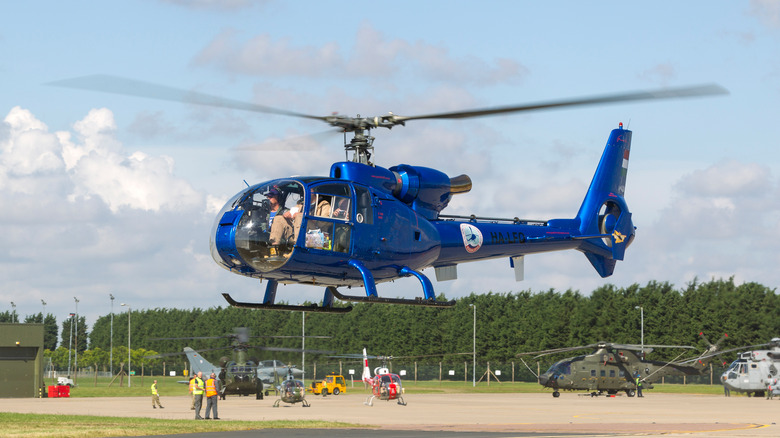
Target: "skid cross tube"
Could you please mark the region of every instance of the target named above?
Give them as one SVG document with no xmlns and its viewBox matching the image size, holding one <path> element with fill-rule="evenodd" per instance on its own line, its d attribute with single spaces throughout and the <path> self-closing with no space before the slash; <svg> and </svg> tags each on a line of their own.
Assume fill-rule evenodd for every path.
<svg viewBox="0 0 780 438">
<path fill-rule="evenodd" d="M 339 293 L 335 287 L 329 287 L 331 293 L 338 299 L 344 301 L 359 302 L 392 304 L 413 305 L 433 307 L 451 307 L 456 304 L 456 300 L 444 301 L 437 301 L 434 299 L 424 299 L 420 297 L 417 297 L 413 299 L 395 298 L 388 298 L 376 296 L 360 296 L 346 295 Z"/>
<path fill-rule="evenodd" d="M 269 310 L 294 311 L 319 312 L 328 313 L 345 313 L 352 310 L 352 306 L 342 307 L 338 307 L 320 306 L 316 304 L 306 305 L 291 305 L 285 304 L 263 303 L 241 302 L 235 300 L 227 293 L 221 293 L 230 306 L 242 308 Z"/>
</svg>

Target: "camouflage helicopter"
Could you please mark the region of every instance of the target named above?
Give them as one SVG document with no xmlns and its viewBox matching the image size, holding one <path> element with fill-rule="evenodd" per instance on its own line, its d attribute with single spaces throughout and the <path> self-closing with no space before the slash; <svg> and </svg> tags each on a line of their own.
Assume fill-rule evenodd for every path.
<svg viewBox="0 0 780 438">
<path fill-rule="evenodd" d="M 293 366 L 288 364 L 288 372 L 286 378 L 277 385 L 277 391 L 280 397 L 274 402 L 273 407 L 279 407 L 281 402 L 292 404 L 301 403 L 303 407 L 310 407 L 310 403 L 305 399 L 306 389 L 303 382 L 295 378 L 292 370 Z"/>
<path fill-rule="evenodd" d="M 221 397 L 228 395 L 255 395 L 257 400 L 264 399 L 264 386 L 263 374 L 269 370 L 261 366 L 256 358 L 249 357 L 249 350 L 256 350 L 299 353 L 303 352 L 327 354 L 331 352 L 314 350 L 306 350 L 290 348 L 249 345 L 250 338 L 300 338 L 300 336 L 250 336 L 248 328 L 236 328 L 234 333 L 222 336 L 189 337 L 177 338 L 155 338 L 151 340 L 188 340 L 231 339 L 231 346 L 197 350 L 187 347 L 180 353 L 167 353 L 158 355 L 155 357 L 165 357 L 186 354 L 192 365 L 192 373 L 200 371 L 207 375 L 213 372 L 217 375 L 221 382 L 222 392 Z M 201 353 L 230 349 L 234 352 L 231 358 L 224 356 L 220 359 L 220 366 L 216 367 L 202 357 Z M 328 336 L 306 336 L 312 338 L 328 338 Z M 292 368 L 289 372 L 295 372 Z M 267 389 L 265 395 L 269 395 Z M 271 369 L 275 372 L 275 367 Z"/>
<path fill-rule="evenodd" d="M 589 391 L 591 396 L 600 396 L 605 392 L 609 395 L 614 395 L 622 391 L 632 398 L 637 390 L 636 379 L 642 380 L 642 389 L 653 389 L 652 383 L 665 376 L 678 375 L 699 375 L 706 369 L 712 357 L 718 354 L 718 346 L 728 335 L 723 336 L 716 344 L 712 344 L 700 333 L 709 346 L 701 355 L 693 359 L 680 362 L 671 362 L 646 360 L 644 355 L 658 348 L 670 348 L 693 349 L 689 346 L 623 344 L 607 342 L 599 342 L 583 346 L 560 348 L 533 352 L 521 353 L 516 356 L 532 355 L 536 358 L 551 354 L 587 349 L 595 349 L 589 354 L 563 359 L 556 362 L 545 372 L 538 376 L 539 383 L 544 387 L 552 388 L 554 397 L 560 397 L 560 390 Z"/>
</svg>

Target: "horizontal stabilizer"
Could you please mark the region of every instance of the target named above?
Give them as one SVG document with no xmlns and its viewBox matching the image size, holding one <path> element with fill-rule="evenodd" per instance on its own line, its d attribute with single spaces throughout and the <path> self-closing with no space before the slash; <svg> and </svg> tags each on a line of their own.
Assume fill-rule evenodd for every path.
<svg viewBox="0 0 780 438">
<path fill-rule="evenodd" d="M 616 260 L 623 260 L 626 249 L 630 243 L 634 235 L 634 227 L 631 219 L 632 215 L 629 211 L 625 211 L 620 216 L 612 233 L 612 257 Z"/>
</svg>

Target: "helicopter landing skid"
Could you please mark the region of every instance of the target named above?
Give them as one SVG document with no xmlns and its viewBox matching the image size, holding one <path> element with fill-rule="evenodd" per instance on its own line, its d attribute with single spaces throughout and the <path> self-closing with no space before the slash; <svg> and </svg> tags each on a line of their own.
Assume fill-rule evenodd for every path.
<svg viewBox="0 0 780 438">
<path fill-rule="evenodd" d="M 233 307 L 270 310 L 291 311 L 323 312 L 328 313 L 345 313 L 352 310 L 352 306 L 342 307 L 338 307 L 320 306 L 316 304 L 306 305 L 272 304 L 274 303 L 262 303 L 240 302 L 235 300 L 227 293 L 222 293 L 223 296 L 232 308 Z"/>
<path fill-rule="evenodd" d="M 374 296 L 364 296 L 346 295 L 342 294 L 334 287 L 329 287 L 330 292 L 336 298 L 343 301 L 358 302 L 377 303 L 394 304 L 413 305 L 433 307 L 451 307 L 456 304 L 456 300 L 444 301 L 438 301 L 434 299 L 425 299 L 418 297 L 413 299 L 395 298 L 390 298 Z"/>
</svg>

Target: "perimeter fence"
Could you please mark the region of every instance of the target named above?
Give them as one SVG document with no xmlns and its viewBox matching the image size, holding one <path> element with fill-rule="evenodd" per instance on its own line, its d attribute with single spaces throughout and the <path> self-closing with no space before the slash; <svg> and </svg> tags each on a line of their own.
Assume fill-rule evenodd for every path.
<svg viewBox="0 0 780 438">
<path fill-rule="evenodd" d="M 521 382 L 537 382 L 539 373 L 545 372 L 552 363 L 544 362 L 525 362 L 521 361 L 495 362 L 476 361 L 476 368 L 471 361 L 444 361 L 436 363 L 394 360 L 386 362 L 385 366 L 392 372 L 400 375 L 404 381 L 415 382 L 475 382 L 480 385 Z M 304 364 L 305 380 L 319 380 L 330 374 L 341 374 L 348 380 L 358 381 L 362 379 L 363 366 L 361 361 L 330 361 L 328 362 L 308 362 Z M 668 376 L 656 382 L 663 384 L 699 384 L 720 385 L 720 377 L 727 367 L 712 363 L 702 375 Z M 180 362 L 139 368 L 133 367 L 132 376 L 183 376 L 188 367 L 187 362 Z M 82 378 L 95 377 L 95 367 L 80 367 L 77 371 L 72 369 L 70 375 Z M 57 370 L 47 368 L 45 376 L 51 378 L 68 375 L 67 369 Z M 373 375 L 375 367 L 382 366 L 381 362 L 370 360 L 369 366 Z M 101 369 L 97 373 L 97 377 L 111 377 L 109 370 Z M 292 364 L 297 368 L 301 368 L 301 364 Z"/>
<path fill-rule="evenodd" d="M 514 361 L 506 362 L 476 362 L 476 368 L 471 361 L 453 362 L 424 363 L 409 361 L 396 361 L 388 361 L 385 366 L 392 372 L 400 375 L 403 380 L 408 381 L 474 382 L 486 385 L 509 382 L 537 382 L 539 373 L 545 372 L 552 363 Z M 306 364 L 305 369 L 306 379 L 320 380 L 329 374 L 339 374 L 348 379 L 361 380 L 363 363 L 337 361 L 333 362 Z M 663 378 L 656 383 L 664 384 L 699 384 L 720 385 L 720 377 L 727 367 L 712 363 L 702 375 L 668 376 Z M 369 366 L 373 374 L 374 368 L 381 365 L 375 361 L 370 361 Z"/>
</svg>

